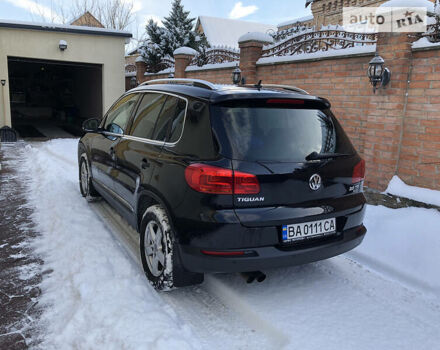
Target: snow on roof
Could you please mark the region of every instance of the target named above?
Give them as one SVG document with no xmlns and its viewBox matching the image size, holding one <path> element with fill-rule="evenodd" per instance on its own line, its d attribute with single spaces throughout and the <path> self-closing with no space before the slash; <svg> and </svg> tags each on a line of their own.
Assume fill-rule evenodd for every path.
<svg viewBox="0 0 440 350">
<path fill-rule="evenodd" d="M 287 21 L 280 23 L 277 26 L 278 28 L 289 25 L 294 24 L 299 22 L 303 22 L 313 20 L 314 16 L 312 15 L 308 15 L 310 16 L 306 16 L 297 18 Z"/>
<path fill-rule="evenodd" d="M 434 5 L 431 1 L 427 0 L 390 0 L 380 5 L 379 7 L 413 7 L 411 8 L 418 7 L 426 7 L 428 12 L 434 12 Z"/>
<path fill-rule="evenodd" d="M 73 33 L 101 35 L 120 36 L 128 38 L 132 37 L 132 34 L 126 31 L 117 30 L 113 29 L 92 27 L 71 25 L 67 25 L 51 23 L 28 22 L 24 21 L 15 21 L 0 19 L 0 27 L 7 28 L 29 29 L 32 30 L 53 31 Z"/>
<path fill-rule="evenodd" d="M 266 43 L 268 44 L 273 43 L 273 38 L 269 35 L 265 33 L 257 32 L 249 32 L 239 37 L 238 42 L 240 43 L 248 41 L 254 41 Z"/>
<path fill-rule="evenodd" d="M 224 45 L 236 48 L 238 47 L 238 40 L 240 36 L 249 32 L 259 32 L 266 33 L 269 31 L 276 31 L 277 29 L 275 26 L 266 24 L 244 21 L 240 20 L 236 20 L 206 16 L 200 16 L 198 20 L 202 27 L 205 35 L 209 43 L 213 46 L 217 46 Z"/>
<path fill-rule="evenodd" d="M 198 52 L 195 50 L 191 48 L 187 47 L 181 47 L 174 50 L 173 54 L 174 56 L 179 54 L 184 55 L 189 55 L 193 56 L 197 55 Z"/>
</svg>

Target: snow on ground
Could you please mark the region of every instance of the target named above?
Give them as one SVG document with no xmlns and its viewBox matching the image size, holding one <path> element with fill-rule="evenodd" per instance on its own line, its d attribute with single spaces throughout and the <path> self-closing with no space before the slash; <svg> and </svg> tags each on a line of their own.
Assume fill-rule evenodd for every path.
<svg viewBox="0 0 440 350">
<path fill-rule="evenodd" d="M 434 209 L 412 208 L 391 209 L 381 206 L 369 206 L 365 224 L 368 229 L 368 233 L 362 244 L 351 253 L 358 260 L 386 273 L 411 285 L 420 287 L 422 289 L 429 290 L 440 297 L 440 280 L 439 276 L 440 266 L 440 212 Z"/>
<path fill-rule="evenodd" d="M 42 327 L 47 334 L 41 347 L 45 349 L 97 349 L 138 349 L 142 348 L 179 349 L 193 348 L 197 346 L 188 327 L 182 325 L 174 311 L 165 305 L 145 280 L 144 276 L 139 270 L 117 245 L 102 223 L 91 210 L 78 191 L 78 180 L 76 160 L 77 140 L 54 140 L 40 145 L 25 147 L 26 166 L 24 170 L 28 175 L 29 183 L 29 204 L 35 208 L 34 220 L 41 234 L 40 238 L 35 242 L 37 252 L 43 256 L 47 269 L 54 270 L 43 280 L 41 302 L 46 306 L 42 319 L 44 323 Z"/>
<path fill-rule="evenodd" d="M 440 206 L 440 191 L 433 190 L 425 188 L 422 188 L 405 184 L 398 176 L 394 176 L 390 182 L 385 192 L 394 195 L 407 198 L 418 201 L 438 206 Z"/>
<path fill-rule="evenodd" d="M 247 285 L 238 274 L 208 275 L 203 286 L 178 290 L 170 293 L 156 293 L 145 280 L 132 249 L 99 220 L 99 216 L 79 194 L 77 181 L 76 140 L 55 140 L 27 147 L 26 155 L 30 205 L 36 208 L 34 219 L 42 235 L 34 244 L 45 258 L 46 267 L 53 270 L 42 283 L 42 302 L 46 305 L 43 329 L 46 334 L 44 348 L 106 348 L 216 348 L 261 348 L 330 349 L 435 349 L 440 341 L 440 293 L 438 281 L 439 257 L 440 215 L 437 211 L 413 208 L 394 210 L 381 207 L 368 207 L 366 222 L 369 231 L 364 243 L 351 253 L 308 265 L 266 271 L 267 279 L 264 283 Z M 120 237 L 127 235 L 118 216 L 110 214 L 120 225 Z M 110 213 L 110 208 L 103 200 L 99 205 Z M 402 285 L 400 275 L 411 276 Z"/>
</svg>

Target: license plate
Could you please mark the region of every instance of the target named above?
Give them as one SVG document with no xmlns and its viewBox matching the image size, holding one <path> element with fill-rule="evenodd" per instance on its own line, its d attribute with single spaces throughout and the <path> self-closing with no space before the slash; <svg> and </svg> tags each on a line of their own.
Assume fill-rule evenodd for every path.
<svg viewBox="0 0 440 350">
<path fill-rule="evenodd" d="M 282 238 L 283 242 L 293 242 L 315 237 L 328 235 L 336 233 L 336 220 L 337 219 L 333 218 L 328 219 L 310 222 L 302 223 L 287 225 L 283 225 L 282 230 Z"/>
</svg>

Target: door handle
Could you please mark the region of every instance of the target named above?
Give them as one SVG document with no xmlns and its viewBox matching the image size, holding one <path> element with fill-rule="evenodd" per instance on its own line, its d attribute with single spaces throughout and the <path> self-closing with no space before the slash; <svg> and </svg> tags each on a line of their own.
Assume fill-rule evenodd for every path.
<svg viewBox="0 0 440 350">
<path fill-rule="evenodd" d="M 145 159 L 142 159 L 141 165 L 142 169 L 145 169 L 149 167 L 150 165 L 149 161 L 148 160 L 144 158 Z"/>
</svg>

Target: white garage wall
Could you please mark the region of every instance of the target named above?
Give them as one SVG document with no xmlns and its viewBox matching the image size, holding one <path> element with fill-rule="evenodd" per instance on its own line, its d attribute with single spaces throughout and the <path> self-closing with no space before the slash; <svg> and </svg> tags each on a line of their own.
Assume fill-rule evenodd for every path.
<svg viewBox="0 0 440 350">
<path fill-rule="evenodd" d="M 124 61 L 125 51 L 124 53 L 125 37 L 113 36 L 67 33 L 24 29 L 0 28 L 0 79 L 6 79 L 6 84 L 3 88 L 0 84 L 0 127 L 6 125 L 11 126 L 10 102 L 8 74 L 8 56 L 15 57 L 41 59 L 98 64 L 102 64 L 103 96 L 103 111 L 105 112 L 118 97 L 125 91 Z M 68 48 L 64 52 L 59 49 L 59 40 L 67 40 Z M 84 85 L 84 89 L 91 88 Z"/>
</svg>

